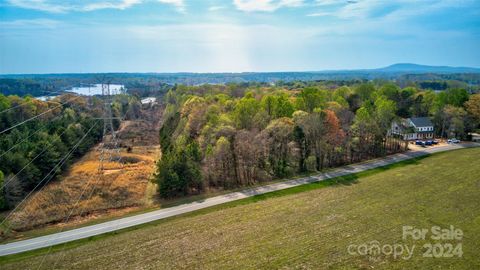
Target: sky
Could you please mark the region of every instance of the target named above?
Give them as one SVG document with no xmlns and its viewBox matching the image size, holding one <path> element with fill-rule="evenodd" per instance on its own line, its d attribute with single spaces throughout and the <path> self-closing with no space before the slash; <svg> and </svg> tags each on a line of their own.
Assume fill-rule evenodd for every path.
<svg viewBox="0 0 480 270">
<path fill-rule="evenodd" d="M 0 0 L 0 74 L 35 73 L 139 72 L 226 72 L 307 71 L 376 68 L 396 63 L 480 67 L 480 0 L 223 0 Z"/>
</svg>

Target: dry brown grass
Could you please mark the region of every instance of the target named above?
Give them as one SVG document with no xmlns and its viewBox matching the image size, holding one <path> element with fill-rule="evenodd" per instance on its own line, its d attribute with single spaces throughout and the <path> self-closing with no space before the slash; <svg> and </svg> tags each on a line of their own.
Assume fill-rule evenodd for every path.
<svg viewBox="0 0 480 270">
<path fill-rule="evenodd" d="M 8 221 L 8 225 L 1 229 L 0 234 L 3 238 L 22 237 L 18 232 L 22 232 L 47 225 L 66 226 L 74 225 L 102 217 L 108 218 L 140 209 L 153 204 L 156 193 L 156 187 L 150 180 L 155 168 L 155 163 L 159 156 L 160 148 L 158 141 L 158 133 L 161 123 L 163 106 L 159 105 L 141 111 L 141 117 L 135 120 L 123 121 L 117 133 L 122 149 L 120 156 L 113 159 L 121 162 L 111 162 L 104 164 L 104 170 L 99 173 L 99 149 L 93 149 L 63 173 L 62 177 L 57 181 L 50 183 L 26 201 L 23 208 L 12 214 Z M 127 147 L 131 148 L 131 151 L 126 152 Z"/>
<path fill-rule="evenodd" d="M 126 208 L 135 209 L 149 204 L 151 200 L 146 195 L 149 188 L 151 176 L 155 168 L 155 162 L 159 154 L 159 146 L 148 146 L 144 147 L 134 147 L 131 153 L 121 150 L 120 155 L 122 160 L 127 162 L 109 162 L 104 165 L 104 171 L 99 173 L 99 163 L 98 152 L 95 148 L 73 165 L 61 180 L 51 183 L 40 191 L 36 193 L 25 203 L 25 207 L 12 215 L 9 221 L 11 228 L 16 231 L 24 231 L 47 224 L 58 223 L 63 223 L 76 220 L 80 217 L 98 216 L 100 212 L 107 212 L 106 210 Z"/>
</svg>

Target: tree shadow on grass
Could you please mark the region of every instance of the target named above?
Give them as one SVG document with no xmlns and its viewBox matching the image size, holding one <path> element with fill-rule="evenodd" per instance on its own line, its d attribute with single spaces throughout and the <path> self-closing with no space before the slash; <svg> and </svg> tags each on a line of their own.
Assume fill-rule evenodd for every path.
<svg viewBox="0 0 480 270">
<path fill-rule="evenodd" d="M 255 195 L 247 199 L 255 202 L 265 200 L 269 198 L 279 197 L 298 193 L 311 190 L 328 187 L 351 186 L 355 184 L 359 183 L 359 178 L 368 176 L 395 168 L 403 167 L 409 165 L 419 165 L 420 161 L 430 156 L 431 155 L 424 155 L 396 163 L 383 166 L 365 171 L 336 177 L 324 180 L 320 180 L 315 182 L 306 183 L 306 184 L 272 192 Z M 315 178 L 314 176 L 309 178 Z"/>
<path fill-rule="evenodd" d="M 289 188 L 261 194 L 255 195 L 249 198 L 251 201 L 256 202 L 272 198 L 290 195 L 312 190 L 333 186 L 349 186 L 358 183 L 358 179 L 359 177 L 355 174 L 348 174 L 350 175 L 341 176 L 325 180 L 317 181 L 302 185 Z"/>
<path fill-rule="evenodd" d="M 239 191 L 232 190 L 232 193 L 225 194 L 219 196 L 224 196 L 228 198 L 234 198 L 241 194 L 249 197 L 238 200 L 242 205 L 244 201 L 254 202 L 261 201 L 270 198 L 279 197 L 311 190 L 332 186 L 350 186 L 359 182 L 359 178 L 364 177 L 385 171 L 391 169 L 411 165 L 417 165 L 421 163 L 419 161 L 430 156 L 431 155 L 427 154 L 406 160 L 356 173 L 352 173 L 347 175 L 339 176 L 324 180 L 320 180 L 315 175 L 276 183 L 278 184 L 292 184 L 292 187 L 278 190 L 271 186 L 261 186 Z M 201 203 L 212 197 L 205 194 L 200 194 L 189 197 L 182 198 L 171 201 L 164 201 L 161 208 L 176 206 L 187 203 Z M 350 166 L 346 166 L 342 168 L 354 172 L 355 168 Z"/>
</svg>

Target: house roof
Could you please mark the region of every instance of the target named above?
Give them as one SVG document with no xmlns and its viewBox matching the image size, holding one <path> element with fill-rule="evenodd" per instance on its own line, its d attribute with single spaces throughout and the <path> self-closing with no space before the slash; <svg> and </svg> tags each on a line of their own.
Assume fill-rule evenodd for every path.
<svg viewBox="0 0 480 270">
<path fill-rule="evenodd" d="M 433 125 L 429 118 L 427 117 L 412 117 L 410 119 L 415 126 L 418 127 L 422 127 L 433 126 Z"/>
</svg>

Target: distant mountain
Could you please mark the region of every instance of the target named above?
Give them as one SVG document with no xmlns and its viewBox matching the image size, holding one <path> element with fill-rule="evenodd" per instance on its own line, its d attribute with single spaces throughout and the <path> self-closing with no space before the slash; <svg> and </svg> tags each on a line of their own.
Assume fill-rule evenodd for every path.
<svg viewBox="0 0 480 270">
<path fill-rule="evenodd" d="M 399 73 L 480 73 L 480 68 L 462 67 L 439 66 L 435 66 L 421 65 L 409 63 L 400 63 L 394 64 L 383 68 L 375 69 L 373 70 L 378 72 Z"/>
</svg>

